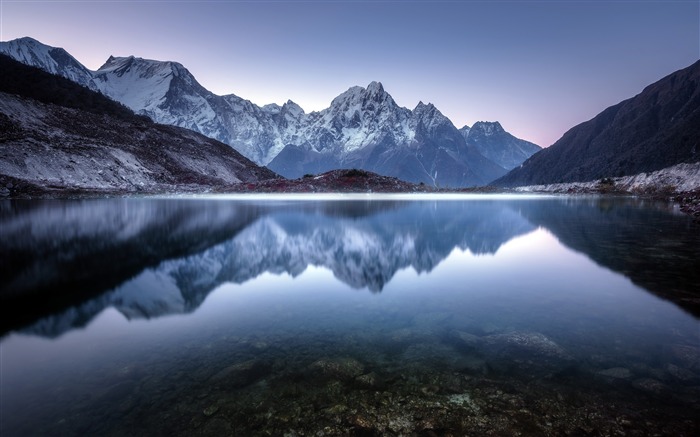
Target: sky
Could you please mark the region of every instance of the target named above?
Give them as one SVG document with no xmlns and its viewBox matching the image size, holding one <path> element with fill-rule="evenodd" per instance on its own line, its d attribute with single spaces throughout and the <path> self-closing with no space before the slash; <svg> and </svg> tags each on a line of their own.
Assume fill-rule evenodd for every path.
<svg viewBox="0 0 700 437">
<path fill-rule="evenodd" d="M 595 116 L 605 108 L 640 93 L 644 87 L 700 59 L 700 1 L 593 0 L 449 1 L 344 1 L 116 0 L 66 1 L 0 0 L 0 41 L 29 36 L 51 46 L 62 47 L 90 69 L 98 69 L 111 54 L 181 62 L 204 87 L 219 95 L 232 93 L 260 105 L 293 100 L 308 112 L 328 107 L 332 99 L 349 88 L 379 80 L 399 105 L 412 109 L 421 101 L 433 104 L 459 128 L 480 121 L 499 121 L 511 134 L 546 147 L 561 137 L 568 129 Z"/>
</svg>

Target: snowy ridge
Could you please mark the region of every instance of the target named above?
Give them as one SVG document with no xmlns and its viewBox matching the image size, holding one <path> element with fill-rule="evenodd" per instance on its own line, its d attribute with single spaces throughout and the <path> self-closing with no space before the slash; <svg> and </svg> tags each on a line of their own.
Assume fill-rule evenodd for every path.
<svg viewBox="0 0 700 437">
<path fill-rule="evenodd" d="M 471 133 L 478 131 L 482 131 L 480 132 L 485 136 L 492 136 L 498 134 L 504 133 L 505 131 L 499 122 L 489 122 L 477 121 L 471 128 L 475 131 Z"/>
</svg>

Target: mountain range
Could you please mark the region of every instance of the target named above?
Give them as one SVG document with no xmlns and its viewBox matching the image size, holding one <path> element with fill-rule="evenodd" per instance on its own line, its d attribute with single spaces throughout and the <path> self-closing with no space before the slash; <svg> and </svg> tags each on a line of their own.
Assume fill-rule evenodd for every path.
<svg viewBox="0 0 700 437">
<path fill-rule="evenodd" d="M 398 106 L 380 82 L 372 82 L 366 87 L 352 87 L 334 99 L 326 110 L 308 113 L 293 102 L 260 106 L 234 95 L 218 96 L 202 87 L 185 67 L 178 63 L 148 60 L 135 57 L 110 57 L 97 72 L 87 69 L 63 49 L 47 46 L 29 37 L 0 43 L 0 51 L 20 62 L 63 77 L 92 91 L 99 92 L 138 114 L 149 117 L 157 123 L 182 127 L 223 142 L 254 162 L 288 178 L 298 178 L 335 169 L 362 169 L 411 182 L 449 188 L 489 184 L 504 187 L 594 181 L 667 169 L 677 164 L 700 162 L 700 62 L 671 74 L 646 88 L 638 95 L 608 108 L 592 119 L 572 128 L 553 145 L 545 149 L 512 136 L 497 122 L 480 122 L 458 129 L 434 105 L 421 102 L 412 110 Z M 63 153 L 61 175 L 50 180 L 40 174 L 37 185 L 54 183 L 87 179 L 75 158 Z M 29 146 L 22 156 L 15 146 L 1 163 L 15 174 L 33 175 L 24 171 L 38 152 Z M 15 138 L 21 117 L 37 113 L 30 108 L 10 121 L 3 112 L 3 135 Z M 102 107 L 95 98 L 82 95 L 83 106 Z M 247 181 L 245 177 L 223 178 L 225 184 Z M 208 151 L 199 154 L 199 162 L 207 160 L 212 154 Z M 271 172 L 250 181 L 274 176 Z M 199 179 L 199 168 L 189 179 Z M 160 149 L 163 156 L 176 151 Z M 108 185 L 114 187 L 118 179 L 113 179 Z M 53 92 L 58 90 L 54 83 L 49 89 Z M 143 179 L 132 188 L 142 187 Z"/>
<path fill-rule="evenodd" d="M 413 110 L 398 106 L 380 82 L 372 82 L 366 88 L 355 86 L 333 99 L 329 107 L 321 111 L 308 113 L 291 100 L 281 106 L 274 104 L 259 106 L 232 94 L 219 96 L 203 88 L 185 67 L 178 63 L 149 60 L 136 57 L 111 57 L 96 71 L 90 71 L 63 49 L 47 46 L 30 38 L 22 38 L 0 44 L 0 51 L 21 62 L 67 78 L 92 90 L 96 90 L 131 109 L 159 123 L 185 127 L 227 144 L 251 160 L 289 178 L 341 168 L 359 168 L 417 183 L 446 187 L 484 185 L 501 176 L 539 150 L 538 146 L 511 136 L 498 123 L 478 122 L 471 129 L 466 126 L 460 130 L 432 104 L 419 103 Z"/>
</svg>

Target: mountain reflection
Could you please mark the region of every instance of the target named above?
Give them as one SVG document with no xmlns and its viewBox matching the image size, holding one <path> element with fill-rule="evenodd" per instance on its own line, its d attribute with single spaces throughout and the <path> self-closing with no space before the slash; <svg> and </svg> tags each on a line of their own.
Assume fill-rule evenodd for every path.
<svg viewBox="0 0 700 437">
<path fill-rule="evenodd" d="M 568 246 L 585 253 L 597 262 L 628 276 L 644 287 L 673 298 L 677 292 L 685 295 L 680 303 L 694 311 L 697 306 L 693 291 L 700 282 L 691 264 L 697 261 L 698 243 L 685 240 L 679 255 L 660 257 L 658 251 L 640 249 L 647 240 L 638 234 L 639 226 L 657 226 L 659 217 L 664 221 L 663 230 L 669 235 L 693 224 L 659 209 L 638 207 L 628 201 L 616 201 L 607 206 L 601 201 L 503 200 L 387 202 L 383 201 L 263 202 L 193 199 L 117 199 L 99 200 L 0 203 L 0 251 L 3 261 L 0 273 L 0 296 L 4 310 L 2 332 L 31 324 L 25 331 L 52 337 L 85 324 L 107 307 L 115 307 L 128 318 L 148 318 L 195 311 L 213 289 L 226 282 L 243 283 L 265 273 L 298 275 L 311 265 L 329 269 L 337 279 L 353 287 L 379 293 L 399 270 L 410 267 L 419 272 L 430 272 L 456 248 L 478 254 L 494 254 L 505 242 L 543 226 Z M 644 278 L 662 269 L 672 272 L 674 287 L 670 292 L 667 286 Z M 628 268 L 629 253 L 633 253 L 633 266 Z M 646 270 L 638 273 L 637 264 Z"/>
</svg>

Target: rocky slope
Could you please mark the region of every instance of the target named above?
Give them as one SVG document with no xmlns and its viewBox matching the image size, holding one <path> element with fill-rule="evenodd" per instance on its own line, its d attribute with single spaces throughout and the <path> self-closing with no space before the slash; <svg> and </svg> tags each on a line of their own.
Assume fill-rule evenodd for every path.
<svg viewBox="0 0 700 437">
<path fill-rule="evenodd" d="M 608 108 L 592 119 L 573 128 L 552 146 L 531 157 L 520 166 L 495 182 L 499 186 L 517 186 L 571 182 L 582 182 L 605 178 L 631 175 L 663 169 L 680 163 L 690 163 L 700 161 L 700 60 L 693 65 L 673 73 L 644 89 L 639 95 Z"/>
<path fill-rule="evenodd" d="M 1 194 L 14 196 L 43 194 L 52 192 L 81 191 L 124 193 L 190 190 L 206 190 L 217 186 L 256 181 L 276 177 L 271 171 L 257 166 L 226 145 L 189 130 L 154 123 L 143 117 L 138 117 L 119 104 L 67 80 L 19 63 L 2 55 L 0 62 L 0 180 Z"/>
<path fill-rule="evenodd" d="M 420 104 L 412 111 L 398 106 L 378 82 L 372 82 L 367 88 L 353 87 L 333 100 L 329 108 L 319 112 L 306 113 L 291 100 L 282 106 L 270 105 L 260 107 L 235 95 L 217 96 L 201 86 L 186 68 L 175 62 L 163 62 L 132 57 L 110 57 L 100 69 L 92 73 L 83 67 L 80 74 L 73 74 L 75 60 L 69 55 L 55 57 L 67 60 L 63 64 L 52 57 L 34 54 L 66 52 L 42 44 L 30 38 L 0 43 L 0 51 L 21 61 L 65 76 L 93 88 L 158 122 L 188 128 L 228 144 L 258 164 L 267 165 L 284 176 L 295 178 L 307 173 L 319 173 L 334 169 L 355 167 L 416 182 L 453 187 L 485 184 L 505 173 L 504 168 L 487 157 L 476 145 L 465 143 L 452 123 L 431 105 Z M 508 151 L 511 147 L 520 148 L 509 136 L 494 137 L 481 148 L 496 157 L 507 156 L 507 164 L 523 154 L 518 150 Z"/>
<path fill-rule="evenodd" d="M 521 192 L 566 193 L 620 193 L 644 195 L 667 195 L 690 192 L 700 190 L 700 162 L 694 163 L 683 163 L 667 168 L 652 172 L 613 178 L 604 178 L 597 181 L 534 185 L 516 187 L 514 191 Z"/>
</svg>

